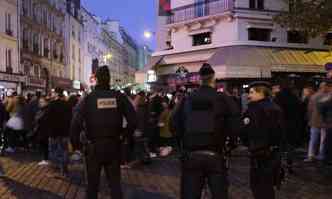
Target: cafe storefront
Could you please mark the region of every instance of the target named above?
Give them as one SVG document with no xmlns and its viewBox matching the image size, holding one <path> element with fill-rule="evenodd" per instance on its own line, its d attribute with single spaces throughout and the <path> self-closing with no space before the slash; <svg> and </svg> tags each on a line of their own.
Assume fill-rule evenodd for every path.
<svg viewBox="0 0 332 199">
<path fill-rule="evenodd" d="M 22 92 L 22 87 L 23 85 L 26 81 L 26 77 L 20 74 L 12 74 L 0 72 L 0 93 L 1 97 L 5 97 L 4 96 L 8 90 L 11 90 L 16 92 L 19 94 L 23 93 Z"/>
</svg>

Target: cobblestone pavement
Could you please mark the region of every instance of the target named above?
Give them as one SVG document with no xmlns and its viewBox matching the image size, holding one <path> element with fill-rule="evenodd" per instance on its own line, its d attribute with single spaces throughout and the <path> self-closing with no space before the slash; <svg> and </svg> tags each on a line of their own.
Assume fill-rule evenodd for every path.
<svg viewBox="0 0 332 199">
<path fill-rule="evenodd" d="M 26 153 L 16 153 L 18 154 L 0 157 L 0 164 L 6 172 L 7 177 L 0 179 L 0 199 L 59 199 L 63 198 L 74 199 L 84 199 L 84 185 L 82 182 L 82 166 L 78 164 L 71 165 L 71 177 L 68 179 L 57 178 L 53 176 L 56 174 L 55 170 L 49 167 L 41 167 L 37 165 L 38 156 Z M 151 165 L 137 165 L 133 168 L 129 170 L 123 170 L 123 185 L 126 199 L 172 199 L 179 198 L 179 178 L 180 174 L 178 161 L 173 158 L 155 160 Z M 318 164 L 305 164 L 299 159 L 296 163 L 296 176 L 288 176 L 286 183 L 278 194 L 278 199 L 330 199 L 332 194 L 332 167 L 323 166 Z M 251 193 L 248 187 L 248 160 L 242 152 L 234 155 L 229 173 L 230 187 L 230 199 L 252 199 Z M 105 180 L 106 179 L 102 179 L 101 191 L 100 198 L 106 198 L 109 193 Z"/>
</svg>

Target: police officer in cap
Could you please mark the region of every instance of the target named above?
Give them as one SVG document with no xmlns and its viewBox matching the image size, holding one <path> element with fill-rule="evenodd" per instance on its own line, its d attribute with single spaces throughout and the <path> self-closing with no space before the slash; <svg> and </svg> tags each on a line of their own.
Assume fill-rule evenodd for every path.
<svg viewBox="0 0 332 199">
<path fill-rule="evenodd" d="M 88 186 L 87 187 L 87 199 L 97 199 L 100 178 L 101 170 L 103 167 L 111 189 L 111 197 L 117 199 L 122 199 L 123 196 L 121 188 L 120 151 L 122 128 L 123 116 L 128 121 L 127 128 L 132 130 L 127 132 L 133 132 L 136 125 L 136 115 L 133 107 L 125 95 L 110 89 L 110 74 L 107 66 L 99 67 L 96 73 L 97 84 L 94 91 L 87 95 L 79 104 L 75 112 L 71 127 L 71 140 L 74 147 L 78 145 L 80 141 L 80 134 L 83 129 L 86 133 L 85 150 Z"/>
<path fill-rule="evenodd" d="M 179 137 L 182 143 L 184 154 L 182 161 L 181 196 L 182 199 L 196 199 L 201 198 L 202 191 L 206 181 L 211 191 L 213 199 L 228 199 L 228 190 L 227 173 L 224 156 L 224 151 L 225 141 L 227 134 L 235 133 L 240 121 L 240 112 L 235 103 L 232 99 L 222 93 L 218 93 L 215 87 L 215 72 L 211 66 L 205 63 L 201 68 L 199 72 L 201 80 L 201 85 L 199 89 L 183 99 L 178 108 L 175 112 L 172 119 L 176 132 L 180 133 Z"/>
<path fill-rule="evenodd" d="M 250 85 L 250 88 L 248 98 L 249 102 L 247 111 L 244 114 L 242 120 L 241 137 L 244 144 L 248 147 L 250 154 L 250 185 L 255 199 L 274 199 L 275 195 L 274 186 L 280 184 L 280 175 L 281 173 L 279 148 L 283 138 L 284 127 L 282 113 L 281 109 L 271 100 L 271 91 L 269 83 L 265 82 L 255 82 Z"/>
</svg>

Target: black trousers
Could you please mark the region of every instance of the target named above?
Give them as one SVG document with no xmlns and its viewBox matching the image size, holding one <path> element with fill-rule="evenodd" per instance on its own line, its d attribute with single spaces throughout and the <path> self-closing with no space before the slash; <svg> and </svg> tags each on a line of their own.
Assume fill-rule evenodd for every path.
<svg viewBox="0 0 332 199">
<path fill-rule="evenodd" d="M 40 151 L 42 155 L 44 161 L 45 160 L 49 160 L 49 142 L 48 138 L 43 138 L 45 139 L 40 140 L 39 147 L 40 145 Z"/>
<path fill-rule="evenodd" d="M 328 162 L 332 162 L 332 128 L 328 128 L 327 130 L 326 128 L 326 161 Z"/>
<path fill-rule="evenodd" d="M 255 199 L 275 199 L 274 182 L 274 173 L 273 160 L 256 159 L 252 158 L 251 157 L 250 163 L 251 161 L 250 176 L 250 185 L 253 195 Z"/>
<path fill-rule="evenodd" d="M 87 199 L 97 199 L 98 197 L 99 186 L 100 182 L 101 170 L 104 169 L 109 186 L 111 190 L 111 198 L 118 199 L 123 199 L 123 195 L 121 185 L 121 172 L 120 165 L 121 159 L 119 151 L 120 151 L 120 143 L 117 143 L 116 149 L 118 149 L 117 154 L 113 151 L 111 153 L 107 153 L 107 149 L 114 147 L 114 142 L 107 142 L 92 144 L 91 146 L 87 146 L 86 151 L 86 166 L 88 186 L 87 187 Z"/>
<path fill-rule="evenodd" d="M 210 190 L 212 195 L 212 199 L 228 199 L 228 189 L 227 172 L 225 166 L 225 161 L 221 155 L 214 156 L 204 155 L 196 155 L 192 154 L 187 158 L 185 158 L 182 162 L 181 192 L 181 199 L 200 199 L 202 194 L 203 189 L 208 186 Z"/>
</svg>

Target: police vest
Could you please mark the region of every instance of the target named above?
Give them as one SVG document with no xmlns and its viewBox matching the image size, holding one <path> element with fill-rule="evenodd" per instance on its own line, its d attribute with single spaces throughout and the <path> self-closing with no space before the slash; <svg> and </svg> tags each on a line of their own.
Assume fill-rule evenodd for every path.
<svg viewBox="0 0 332 199">
<path fill-rule="evenodd" d="M 211 146 L 213 142 L 216 126 L 216 107 L 218 96 L 217 92 L 213 93 L 212 96 L 206 97 L 199 96 L 199 92 L 196 92 L 185 100 L 184 110 L 185 114 L 185 121 L 184 128 L 185 126 L 184 138 L 183 142 L 185 148 L 193 149 L 198 148 L 203 148 Z"/>
<path fill-rule="evenodd" d="M 89 140 L 93 140 L 107 138 L 118 138 L 122 132 L 122 128 L 123 116 L 122 116 L 120 99 L 121 95 L 119 92 L 111 90 L 96 90 L 89 94 L 85 99 L 85 106 L 84 110 L 85 126 L 87 133 L 87 137 Z"/>
</svg>

